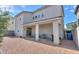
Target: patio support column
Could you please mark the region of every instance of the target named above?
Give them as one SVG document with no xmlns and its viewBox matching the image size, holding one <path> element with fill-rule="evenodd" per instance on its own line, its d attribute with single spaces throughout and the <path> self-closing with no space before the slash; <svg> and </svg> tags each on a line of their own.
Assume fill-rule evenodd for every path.
<svg viewBox="0 0 79 59">
<path fill-rule="evenodd" d="M 77 38 L 76 42 L 78 43 L 76 43 L 79 49 L 79 27 L 77 27 L 76 29 L 77 33 L 76 31 L 77 35 L 76 38 L 77 36 L 76 40 Z"/>
<path fill-rule="evenodd" d="M 38 42 L 39 38 L 39 24 L 36 24 L 35 27 L 35 38 Z"/>
<path fill-rule="evenodd" d="M 53 21 L 52 26 L 53 24 L 53 33 L 54 41 L 53 39 L 54 44 L 58 45 L 60 43 L 59 38 L 59 25 L 57 21 Z"/>
</svg>

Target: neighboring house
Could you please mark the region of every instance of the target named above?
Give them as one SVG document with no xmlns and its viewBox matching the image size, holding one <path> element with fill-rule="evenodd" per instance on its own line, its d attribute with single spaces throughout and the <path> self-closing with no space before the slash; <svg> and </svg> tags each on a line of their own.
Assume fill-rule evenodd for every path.
<svg viewBox="0 0 79 59">
<path fill-rule="evenodd" d="M 76 26 L 76 21 L 72 22 L 71 22 L 67 24 L 66 25 L 65 35 L 67 40 L 73 40 L 74 42 L 73 38 L 74 34 L 73 36 L 74 27 Z"/>
<path fill-rule="evenodd" d="M 72 22 L 67 24 L 66 25 L 67 29 L 65 30 L 72 31 L 73 30 L 73 26 L 76 25 L 76 22 Z"/>
<path fill-rule="evenodd" d="M 51 41 L 52 37 L 53 34 L 53 43 L 55 44 L 59 44 L 61 41 L 60 40 L 64 39 L 64 19 L 63 21 L 64 17 L 64 13 L 63 6 L 59 5 L 47 5 L 33 12 L 23 11 L 16 15 L 15 18 L 15 32 L 16 36 L 23 37 L 28 37 L 26 36 L 33 37 L 36 39 L 34 40 L 39 40 L 41 38 L 50 39 Z"/>
<path fill-rule="evenodd" d="M 8 21 L 8 25 L 6 33 L 6 35 L 14 35 L 15 29 L 15 21 L 14 17 L 10 17 L 10 20 Z"/>
</svg>

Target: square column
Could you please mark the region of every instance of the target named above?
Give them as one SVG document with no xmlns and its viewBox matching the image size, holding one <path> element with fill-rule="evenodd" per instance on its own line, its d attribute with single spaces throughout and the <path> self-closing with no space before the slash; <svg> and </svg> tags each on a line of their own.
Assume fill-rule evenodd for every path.
<svg viewBox="0 0 79 59">
<path fill-rule="evenodd" d="M 38 42 L 39 38 L 39 24 L 36 24 L 35 27 L 35 38 Z"/>
<path fill-rule="evenodd" d="M 76 28 L 77 34 L 76 38 L 77 36 L 77 41 L 76 42 L 78 43 L 76 43 L 79 49 L 79 27 Z"/>
<path fill-rule="evenodd" d="M 53 32 L 54 42 L 53 40 L 54 44 L 58 45 L 60 43 L 59 36 L 59 25 L 57 21 L 55 21 L 52 23 L 53 27 Z"/>
</svg>

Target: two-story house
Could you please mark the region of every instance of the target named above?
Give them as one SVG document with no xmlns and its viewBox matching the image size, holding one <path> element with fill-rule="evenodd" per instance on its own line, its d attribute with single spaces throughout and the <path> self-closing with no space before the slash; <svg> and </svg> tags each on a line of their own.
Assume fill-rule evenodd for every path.
<svg viewBox="0 0 79 59">
<path fill-rule="evenodd" d="M 55 44 L 59 44 L 60 43 L 60 39 L 61 41 L 64 37 L 64 22 L 63 17 L 64 19 L 64 13 L 63 6 L 59 5 L 45 5 L 47 6 L 43 6 L 43 7 L 38 9 L 38 10 L 33 11 L 35 12 L 23 11 L 21 12 L 15 16 L 15 32 L 16 36 L 20 36 L 25 37 L 29 36 L 30 37 L 34 37 L 36 41 L 37 40 L 40 40 L 42 38 L 46 38 L 52 40 L 52 36 L 53 38 L 53 43 Z"/>
</svg>

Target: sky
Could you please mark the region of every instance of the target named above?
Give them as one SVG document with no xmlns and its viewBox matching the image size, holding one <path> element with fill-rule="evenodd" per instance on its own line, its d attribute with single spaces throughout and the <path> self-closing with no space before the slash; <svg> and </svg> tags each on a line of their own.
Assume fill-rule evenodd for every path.
<svg viewBox="0 0 79 59">
<path fill-rule="evenodd" d="M 65 24 L 76 21 L 76 17 L 75 12 L 76 5 L 64 5 L 64 24 Z"/>
<path fill-rule="evenodd" d="M 11 15 L 14 16 L 20 12 L 23 11 L 28 11 L 32 12 L 44 6 L 42 5 L 0 5 L 0 9 L 4 10 L 7 9 L 5 10 L 10 11 Z M 76 5 L 65 5 L 63 6 L 64 8 L 64 25 L 66 25 L 68 23 L 76 21 L 76 15 L 74 14 Z"/>
</svg>

